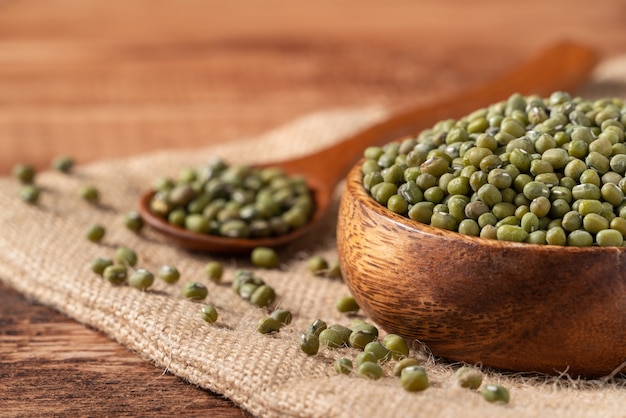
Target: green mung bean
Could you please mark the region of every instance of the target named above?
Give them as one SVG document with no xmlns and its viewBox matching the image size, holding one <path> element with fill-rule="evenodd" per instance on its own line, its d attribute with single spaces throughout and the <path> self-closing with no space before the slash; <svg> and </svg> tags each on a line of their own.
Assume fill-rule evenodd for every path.
<svg viewBox="0 0 626 418">
<path fill-rule="evenodd" d="M 103 271 L 102 276 L 113 285 L 119 285 L 125 282 L 127 278 L 128 274 L 127 269 L 124 265 L 114 264 L 106 267 Z"/>
<path fill-rule="evenodd" d="M 403 369 L 410 366 L 417 366 L 421 365 L 421 363 L 418 359 L 410 357 L 405 357 L 397 362 L 394 366 L 393 371 L 393 375 L 398 377 L 400 376 Z"/>
<path fill-rule="evenodd" d="M 330 278 L 341 279 L 342 277 L 342 272 L 340 264 L 338 260 L 334 260 L 329 263 L 328 269 L 326 275 Z"/>
<path fill-rule="evenodd" d="M 157 277 L 166 282 L 170 284 L 176 283 L 180 277 L 180 273 L 176 267 L 168 265 L 164 265 L 159 269 L 157 273 Z"/>
<path fill-rule="evenodd" d="M 88 186 L 83 186 L 80 191 L 80 196 L 85 200 L 94 203 L 99 201 L 100 195 L 99 191 L 97 188 L 93 186 L 87 185 Z"/>
<path fill-rule="evenodd" d="M 366 377 L 373 380 L 377 380 L 381 378 L 383 374 L 383 370 L 382 370 L 381 366 L 374 362 L 368 361 L 363 361 L 358 367 L 358 374 Z"/>
<path fill-rule="evenodd" d="M 216 308 L 212 305 L 204 305 L 200 310 L 200 314 L 202 319 L 206 322 L 209 323 L 213 323 L 217 321 L 218 317 L 218 313 Z"/>
<path fill-rule="evenodd" d="M 220 282 L 222 278 L 223 274 L 223 267 L 221 263 L 217 261 L 210 261 L 205 264 L 204 269 L 205 275 L 212 281 L 216 283 Z"/>
<path fill-rule="evenodd" d="M 494 403 L 502 403 L 506 404 L 509 403 L 509 397 L 510 399 L 509 391 L 504 386 L 493 384 L 487 384 L 483 389 L 481 393 L 484 399 L 489 402 Z"/>
<path fill-rule="evenodd" d="M 319 256 L 313 256 L 308 259 L 307 264 L 307 269 L 315 275 L 323 275 L 328 268 L 328 263 L 323 257 Z"/>
<path fill-rule="evenodd" d="M 138 256 L 137 256 L 136 252 L 126 247 L 118 247 L 115 252 L 115 261 L 120 264 L 127 265 L 132 267 L 136 265 L 138 260 Z"/>
<path fill-rule="evenodd" d="M 97 257 L 99 258 L 94 259 L 91 264 L 91 270 L 95 273 L 101 275 L 102 275 L 106 267 L 110 266 L 114 264 L 112 259 L 101 257 Z"/>
<path fill-rule="evenodd" d="M 393 358 L 397 360 L 403 358 L 408 357 L 409 353 L 409 348 L 408 344 L 405 339 L 398 335 L 394 334 L 389 334 L 384 337 L 381 344 L 391 352 Z"/>
<path fill-rule="evenodd" d="M 144 225 L 143 219 L 139 213 L 135 211 L 129 211 L 125 213 L 123 220 L 124 225 L 130 230 L 134 232 L 140 232 Z"/>
<path fill-rule="evenodd" d="M 365 330 L 353 330 L 349 338 L 349 345 L 354 348 L 360 349 L 364 349 L 367 344 L 377 339 L 377 335 L 369 331 Z"/>
<path fill-rule="evenodd" d="M 254 266 L 258 267 L 267 268 L 273 268 L 279 265 L 279 259 L 277 254 L 275 250 L 271 248 L 265 247 L 257 247 L 252 250 L 251 255 L 251 262 Z"/>
<path fill-rule="evenodd" d="M 89 227 L 87 231 L 86 236 L 89 241 L 96 242 L 96 243 L 101 241 L 105 235 L 106 231 L 106 230 L 102 225 L 98 224 L 94 224 L 90 226 Z"/>
<path fill-rule="evenodd" d="M 465 388 L 476 390 L 482 385 L 483 375 L 481 371 L 473 367 L 469 366 L 461 366 L 455 373 L 456 380 L 458 385 Z"/>
<path fill-rule="evenodd" d="M 599 246 L 604 247 L 609 246 L 613 246 L 618 247 L 623 245 L 624 238 L 621 232 L 617 230 L 613 229 L 605 229 L 600 231 L 596 235 L 596 240 Z"/>
<path fill-rule="evenodd" d="M 73 158 L 69 156 L 59 156 L 52 161 L 52 167 L 57 170 L 64 173 L 69 173 L 73 169 L 75 162 Z"/>
<path fill-rule="evenodd" d="M 12 173 L 14 177 L 24 184 L 30 184 L 34 181 L 36 174 L 36 170 L 32 165 L 26 164 L 17 164 L 12 168 Z"/>
<path fill-rule="evenodd" d="M 354 297 L 350 296 L 341 297 L 336 303 L 335 306 L 338 311 L 342 313 L 354 314 L 359 310 L 359 306 Z"/>
<path fill-rule="evenodd" d="M 351 360 L 346 358 L 339 358 L 334 361 L 333 366 L 334 369 L 337 374 L 350 374 L 353 368 L 353 364 Z"/>
<path fill-rule="evenodd" d="M 363 363 L 366 362 L 371 362 L 375 363 L 377 362 L 377 358 L 376 357 L 373 353 L 369 352 L 361 351 L 356 355 L 354 359 L 354 363 L 356 364 L 357 368 Z"/>
<path fill-rule="evenodd" d="M 347 346 L 346 340 L 340 335 L 340 333 L 332 329 L 328 328 L 321 331 L 319 335 L 319 342 L 331 348 L 338 348 L 343 346 Z"/>
<path fill-rule="evenodd" d="M 300 349 L 308 355 L 316 355 L 319 350 L 320 342 L 318 336 L 310 333 L 306 333 L 301 335 L 300 342 Z"/>
<path fill-rule="evenodd" d="M 282 326 L 288 325 L 291 323 L 292 319 L 292 315 L 290 311 L 285 309 L 275 309 L 270 315 L 270 316 L 278 321 L 281 325 Z"/>
<path fill-rule="evenodd" d="M 260 319 L 257 325 L 257 331 L 262 334 L 273 334 L 279 332 L 281 325 L 275 318 L 269 317 L 265 317 Z"/>
<path fill-rule="evenodd" d="M 368 332 L 378 337 L 379 333 L 378 329 L 372 324 L 369 323 L 361 319 L 357 319 L 353 320 L 349 327 L 353 332 L 363 330 Z"/>
<path fill-rule="evenodd" d="M 37 186 L 30 184 L 26 184 L 20 189 L 19 194 L 21 199 L 25 202 L 30 204 L 34 204 L 38 203 L 40 196 L 40 190 Z"/>
<path fill-rule="evenodd" d="M 391 359 L 392 355 L 391 351 L 386 347 L 379 341 L 372 341 L 365 346 L 364 349 L 365 352 L 369 352 L 373 354 L 378 362 L 383 363 Z"/>
<path fill-rule="evenodd" d="M 348 327 L 338 324 L 332 324 L 327 328 L 337 333 L 339 336 L 341 340 L 344 345 L 349 345 L 349 338 L 353 330 Z"/>
<path fill-rule="evenodd" d="M 142 290 L 149 288 L 153 284 L 154 280 L 154 275 L 147 270 L 143 269 L 138 269 L 133 271 L 128 278 L 129 286 Z"/>
<path fill-rule="evenodd" d="M 253 305 L 260 307 L 266 307 L 272 304 L 276 298 L 276 294 L 274 289 L 270 285 L 264 284 L 257 287 L 250 295 L 249 300 Z"/>
<path fill-rule="evenodd" d="M 419 391 L 423 391 L 429 387 L 429 382 L 428 377 L 424 368 L 418 365 L 414 365 L 403 368 L 400 375 L 400 379 L 402 387 L 407 391 L 412 392 Z"/>
<path fill-rule="evenodd" d="M 197 282 L 192 281 L 185 283 L 185 284 L 182 290 L 183 297 L 193 300 L 201 300 L 205 299 L 208 295 L 208 290 L 206 286 Z"/>
<path fill-rule="evenodd" d="M 567 245 L 576 246 L 591 246 L 594 241 L 592 234 L 584 230 L 577 229 L 572 231 L 571 231 L 567 237 Z"/>
<path fill-rule="evenodd" d="M 328 328 L 326 322 L 320 319 L 317 319 L 311 323 L 307 328 L 306 333 L 309 334 L 313 334 L 319 337 L 320 333 L 324 330 Z"/>
</svg>

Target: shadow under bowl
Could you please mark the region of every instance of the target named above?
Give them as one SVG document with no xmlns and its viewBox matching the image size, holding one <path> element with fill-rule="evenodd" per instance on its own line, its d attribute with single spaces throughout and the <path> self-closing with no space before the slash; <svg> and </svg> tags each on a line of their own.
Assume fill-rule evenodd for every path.
<svg viewBox="0 0 626 418">
<path fill-rule="evenodd" d="M 337 229 L 338 251 L 344 279 L 363 311 L 384 329 L 426 346 L 437 357 L 512 371 L 554 374 L 565 372 L 572 376 L 589 377 L 606 376 L 620 368 L 626 359 L 626 247 L 566 247 L 506 242 L 467 236 L 416 222 L 394 213 L 373 200 L 363 187 L 360 163 L 349 172 L 341 201 Z"/>
</svg>

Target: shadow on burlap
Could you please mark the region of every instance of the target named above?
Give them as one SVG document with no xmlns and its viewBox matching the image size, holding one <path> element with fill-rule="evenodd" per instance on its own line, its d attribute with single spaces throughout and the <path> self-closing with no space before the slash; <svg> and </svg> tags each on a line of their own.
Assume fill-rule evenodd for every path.
<svg viewBox="0 0 626 418">
<path fill-rule="evenodd" d="M 183 167 L 198 167 L 215 155 L 233 162 L 266 162 L 312 151 L 327 145 L 386 116 L 384 110 L 376 108 L 331 111 L 307 116 L 261 137 L 203 150 L 165 151 L 127 159 L 114 160 L 78 167 L 71 176 L 53 172 L 40 173 L 36 181 L 45 189 L 37 206 L 26 205 L 16 197 L 20 186 L 12 179 L 0 178 L 0 278 L 26 296 L 58 310 L 80 322 L 95 327 L 153 364 L 194 384 L 222 394 L 255 415 L 266 417 L 440 416 L 563 417 L 603 416 L 614 417 L 625 416 L 626 391 L 623 378 L 587 381 L 532 375 L 511 375 L 485 369 L 485 382 L 502 384 L 512 392 L 510 405 L 490 405 L 476 392 L 459 388 L 453 379 L 456 366 L 428 356 L 416 345 L 416 356 L 423 358 L 432 386 L 422 393 L 406 393 L 391 373 L 392 363 L 385 365 L 386 376 L 376 382 L 353 376 L 336 376 L 331 363 L 339 356 L 354 357 L 353 350 L 322 350 L 312 358 L 299 351 L 299 335 L 313 319 L 321 318 L 330 323 L 350 324 L 351 319 L 336 312 L 334 302 L 349 291 L 341 281 L 314 276 L 306 270 L 306 260 L 312 253 L 336 260 L 334 228 L 340 185 L 333 206 L 321 227 L 279 253 L 283 264 L 279 270 L 255 270 L 278 292 L 278 306 L 291 310 L 295 320 L 274 336 L 260 335 L 255 326 L 265 312 L 240 299 L 230 287 L 235 268 L 252 268 L 246 259 L 212 256 L 187 252 L 167 244 L 160 236 L 147 229 L 137 236 L 122 225 L 122 214 L 137 207 L 138 196 L 160 176 L 175 176 Z M 182 271 L 182 280 L 171 286 L 158 280 L 150 290 L 143 293 L 127 286 L 114 287 L 90 271 L 90 261 L 99 256 L 111 257 L 117 245 L 127 245 L 139 253 L 139 266 L 155 271 L 160 265 L 174 264 Z M 625 80 L 619 78 L 626 66 L 626 59 L 617 60 L 599 67 L 593 82 L 580 93 L 588 97 L 626 96 Z M 198 315 L 199 304 L 180 297 L 182 285 L 188 280 L 202 281 L 209 289 L 209 300 L 221 312 L 217 324 L 205 324 Z M 227 267 L 221 285 L 207 280 L 202 272 L 205 262 L 217 258 Z M 101 205 L 91 205 L 78 197 L 79 189 L 89 183 L 101 190 Z M 91 223 L 107 225 L 107 235 L 101 244 L 90 243 L 83 236 Z"/>
</svg>

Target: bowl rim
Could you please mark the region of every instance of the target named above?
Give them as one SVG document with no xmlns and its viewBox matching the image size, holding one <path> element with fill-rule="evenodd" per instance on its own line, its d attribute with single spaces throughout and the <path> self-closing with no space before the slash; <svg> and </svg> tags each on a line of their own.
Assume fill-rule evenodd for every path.
<svg viewBox="0 0 626 418">
<path fill-rule="evenodd" d="M 416 230 L 420 233 L 439 237 L 445 240 L 474 246 L 489 247 L 494 249 L 511 250 L 509 249 L 536 251 L 548 254 L 566 252 L 571 254 L 582 253 L 594 253 L 603 252 L 608 254 L 617 252 L 626 254 L 626 244 L 620 247 L 612 246 L 602 247 L 595 245 L 586 247 L 580 246 L 565 246 L 545 244 L 537 244 L 489 239 L 462 234 L 458 232 L 435 227 L 416 221 L 394 212 L 377 202 L 373 198 L 365 189 L 362 182 L 363 176 L 361 167 L 365 158 L 361 158 L 358 162 L 349 172 L 346 179 L 345 192 L 350 194 L 367 209 L 373 211 L 381 217 L 400 225 L 406 230 Z"/>
</svg>

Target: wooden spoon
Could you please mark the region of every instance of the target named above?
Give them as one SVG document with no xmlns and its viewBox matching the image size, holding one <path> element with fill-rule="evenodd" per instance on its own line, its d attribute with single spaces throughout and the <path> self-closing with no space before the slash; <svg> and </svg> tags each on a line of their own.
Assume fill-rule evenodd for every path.
<svg viewBox="0 0 626 418">
<path fill-rule="evenodd" d="M 330 147 L 307 156 L 268 165 L 283 167 L 288 173 L 305 175 L 315 197 L 316 209 L 309 224 L 286 235 L 270 238 L 248 239 L 228 238 L 196 233 L 172 225 L 150 211 L 149 202 L 154 192 L 148 192 L 140 199 L 140 211 L 144 221 L 174 243 L 188 249 L 224 254 L 239 254 L 246 253 L 259 246 L 277 247 L 288 243 L 311 230 L 324 215 L 329 205 L 335 187 L 359 158 L 367 146 L 385 143 L 430 127 L 439 120 L 447 118 L 457 118 L 494 102 L 505 99 L 513 93 L 548 95 L 555 91 L 571 91 L 586 81 L 597 60 L 595 52 L 581 45 L 565 42 L 551 46 L 497 78 L 480 87 L 457 94 L 445 100 L 428 105 L 410 108 Z"/>
</svg>

